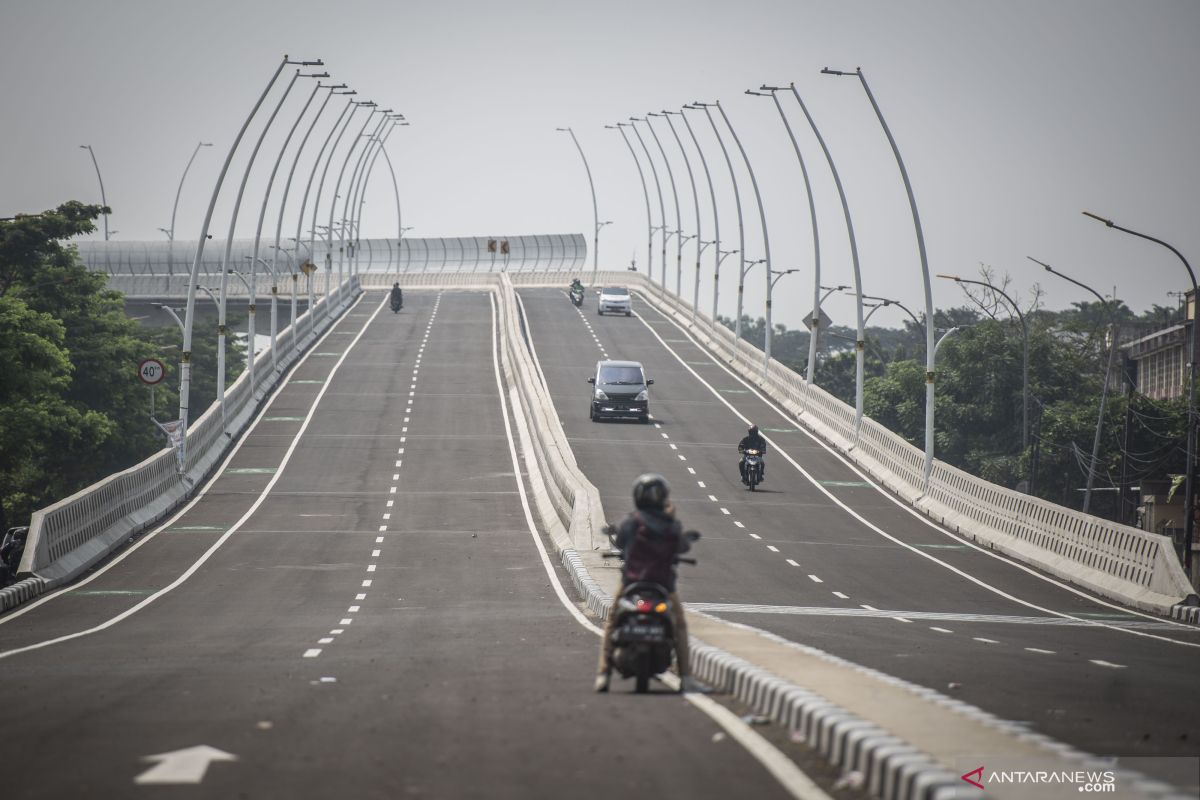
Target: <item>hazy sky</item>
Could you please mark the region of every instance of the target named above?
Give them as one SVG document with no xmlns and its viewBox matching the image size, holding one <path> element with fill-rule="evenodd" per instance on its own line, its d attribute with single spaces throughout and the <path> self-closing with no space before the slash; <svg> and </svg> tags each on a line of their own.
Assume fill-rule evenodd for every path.
<svg viewBox="0 0 1200 800">
<path fill-rule="evenodd" d="M 923 297 L 911 215 L 890 149 L 857 80 L 819 75 L 822 66 L 864 69 L 906 161 L 923 221 L 932 271 L 971 275 L 982 262 L 1009 273 L 1023 298 L 1040 281 L 1052 309 L 1091 297 L 1025 260 L 1030 254 L 1142 310 L 1186 285 L 1183 268 L 1170 252 L 1091 222 L 1078 213 L 1085 208 L 1173 243 L 1199 267 L 1200 2 L 1104 0 L 813 2 L 754 0 L 739 2 L 512 0 L 505 2 L 136 1 L 1 0 L 0 63 L 5 126 L 0 154 L 0 216 L 43 210 L 67 199 L 100 201 L 95 175 L 83 143 L 95 147 L 119 240 L 162 240 L 181 172 L 197 141 L 210 141 L 187 179 L 177 225 L 178 239 L 196 238 L 220 163 L 239 126 L 283 54 L 324 59 L 331 74 L 368 98 L 403 111 L 413 123 L 389 142 L 413 236 L 581 232 L 591 239 L 591 203 L 578 154 L 559 126 L 572 126 L 591 161 L 602 219 L 614 220 L 601 234 L 601 266 L 624 267 L 634 254 L 645 268 L 645 210 L 635 168 L 620 136 L 602 125 L 695 100 L 722 100 L 748 152 L 762 188 L 775 267 L 801 269 L 777 286 L 776 319 L 794 327 L 811 303 L 812 247 L 799 167 L 772 101 L 742 94 L 748 88 L 795 81 L 829 144 L 846 186 L 859 243 L 865 292 L 896 298 L 918 311 Z M 846 232 L 828 168 L 793 99 L 782 97 L 814 179 L 823 254 L 823 283 L 851 283 Z M 251 233 L 269 163 L 311 86 L 297 84 L 250 183 L 238 235 Z M 706 121 L 692 117 L 717 185 L 723 248 L 737 248 L 737 227 L 729 176 Z M 395 235 L 390 179 L 379 170 L 368 195 L 364 234 Z M 685 232 L 695 230 L 690 185 L 669 130 L 660 127 L 678 183 Z M 748 255 L 763 256 L 757 208 L 739 163 Z M 722 313 L 732 312 L 737 256 L 723 262 Z M 762 265 L 747 276 L 747 311 L 762 314 Z M 712 236 L 712 215 L 698 159 L 690 152 L 699 185 L 705 239 Z M 942 307 L 963 302 L 955 284 L 936 280 L 933 299 Z M 852 300 L 832 299 L 825 309 L 837 323 L 853 324 Z M 227 227 L 236 177 L 218 207 L 216 231 Z M 675 216 L 666 173 L 659 164 L 670 226 Z M 872 321 L 897 325 L 903 313 L 888 308 Z M 695 262 L 691 244 L 684 253 L 685 277 Z"/>
</svg>

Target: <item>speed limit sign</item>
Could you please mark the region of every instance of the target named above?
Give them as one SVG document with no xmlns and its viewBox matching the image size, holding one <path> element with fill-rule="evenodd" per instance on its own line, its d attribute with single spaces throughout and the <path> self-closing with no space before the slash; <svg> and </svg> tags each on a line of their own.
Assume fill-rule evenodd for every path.
<svg viewBox="0 0 1200 800">
<path fill-rule="evenodd" d="M 138 376 L 141 381 L 148 385 L 153 386 L 162 381 L 165 376 L 165 368 L 162 362 L 155 359 L 143 359 L 138 366 Z"/>
</svg>

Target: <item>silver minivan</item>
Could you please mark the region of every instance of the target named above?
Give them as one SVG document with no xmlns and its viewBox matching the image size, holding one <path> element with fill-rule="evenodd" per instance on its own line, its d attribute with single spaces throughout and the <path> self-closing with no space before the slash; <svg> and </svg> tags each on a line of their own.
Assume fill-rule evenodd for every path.
<svg viewBox="0 0 1200 800">
<path fill-rule="evenodd" d="M 635 361 L 604 360 L 597 363 L 595 374 L 586 380 L 593 385 L 589 416 L 593 422 L 608 418 L 633 417 L 644 423 L 649 423 L 648 387 L 655 382 L 646 378 L 642 364 Z"/>
</svg>

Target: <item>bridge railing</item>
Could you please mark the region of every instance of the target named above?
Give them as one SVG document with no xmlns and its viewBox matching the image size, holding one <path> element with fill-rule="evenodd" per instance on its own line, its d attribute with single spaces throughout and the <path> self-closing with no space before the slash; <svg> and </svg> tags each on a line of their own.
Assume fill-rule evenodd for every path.
<svg viewBox="0 0 1200 800">
<path fill-rule="evenodd" d="M 168 515 L 180 502 L 187 498 L 227 453 L 233 443 L 250 422 L 261 400 L 278 384 L 288 368 L 349 308 L 361 291 L 356 277 L 346 282 L 342 300 L 333 299 L 327 304 L 322 300 L 281 332 L 277 339 L 278 357 L 274 370 L 270 347 L 256 355 L 255 383 L 251 386 L 249 370 L 243 372 L 227 391 L 224 410 L 217 402 L 189 426 L 185 461 L 179 469 L 174 449 L 166 448 L 134 466 L 110 476 L 33 514 L 19 571 L 44 590 L 72 579 L 131 537 Z"/>
</svg>

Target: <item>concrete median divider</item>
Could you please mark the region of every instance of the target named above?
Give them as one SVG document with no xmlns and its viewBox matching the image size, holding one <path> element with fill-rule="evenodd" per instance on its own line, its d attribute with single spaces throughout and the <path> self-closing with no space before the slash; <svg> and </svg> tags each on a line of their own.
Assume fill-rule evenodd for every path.
<svg viewBox="0 0 1200 800">
<path fill-rule="evenodd" d="M 288 370 L 324 332 L 328 330 L 355 301 L 362 291 L 355 277 L 346 282 L 342 301 L 319 302 L 311 312 L 307 312 L 277 336 L 278 360 L 274 369 L 269 347 L 256 356 L 255 384 L 251 386 L 249 372 L 245 370 L 227 391 L 224 411 L 215 403 L 191 425 L 187 435 L 186 460 L 180 468 L 174 449 L 166 448 L 138 464 L 110 476 L 33 514 L 18 573 L 20 580 L 0 592 L 0 613 L 72 580 L 138 534 L 169 515 L 176 507 L 191 497 L 246 428 L 263 400 L 279 383 Z"/>
</svg>

